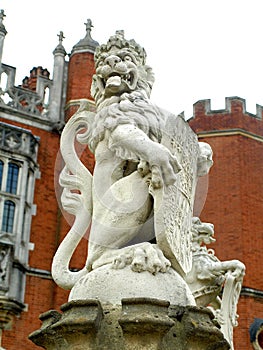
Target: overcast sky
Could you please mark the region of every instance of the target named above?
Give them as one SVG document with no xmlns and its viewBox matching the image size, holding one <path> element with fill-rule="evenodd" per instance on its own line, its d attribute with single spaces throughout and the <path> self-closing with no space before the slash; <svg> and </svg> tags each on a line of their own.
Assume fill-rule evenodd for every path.
<svg viewBox="0 0 263 350">
<path fill-rule="evenodd" d="M 127 39 L 134 39 L 146 49 L 149 64 L 154 69 L 156 80 L 153 89 L 152 100 L 160 106 L 175 113 L 185 112 L 187 117 L 192 116 L 192 106 L 197 100 L 210 98 L 214 109 L 225 108 L 225 96 L 238 96 L 246 99 L 248 112 L 256 113 L 256 103 L 263 105 L 263 0 L 220 0 L 165 0 L 159 1 L 137 0 L 128 1 L 86 0 L 63 1 L 59 0 L 0 0 L 0 9 L 4 9 L 6 15 L 4 22 L 7 32 L 2 59 L 3 63 L 15 66 L 17 70 L 16 84 L 20 84 L 22 80 L 34 66 L 41 65 L 53 73 L 53 51 L 59 41 L 57 35 L 62 29 L 65 37 L 63 44 L 68 54 L 77 42 L 85 36 L 85 22 L 89 17 L 93 23 L 92 38 L 103 44 L 116 30 L 123 29 Z"/>
</svg>

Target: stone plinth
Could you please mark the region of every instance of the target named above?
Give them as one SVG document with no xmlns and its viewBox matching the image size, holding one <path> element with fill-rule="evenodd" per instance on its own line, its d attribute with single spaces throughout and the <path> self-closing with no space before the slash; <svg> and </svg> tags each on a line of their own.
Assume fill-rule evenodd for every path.
<svg viewBox="0 0 263 350">
<path fill-rule="evenodd" d="M 63 349 L 97 349 L 93 346 L 96 342 L 96 335 L 103 316 L 103 312 L 99 302 L 95 300 L 86 300 L 84 301 L 72 301 L 61 306 L 62 314 L 54 310 L 52 310 L 40 315 L 40 318 L 43 323 L 41 329 L 34 332 L 29 337 L 34 343 L 48 350 Z"/>
<path fill-rule="evenodd" d="M 196 350 L 226 350 L 230 349 L 229 343 L 225 340 L 223 335 L 219 328 L 220 328 L 219 324 L 215 321 L 213 313 L 208 309 L 204 307 L 200 307 L 188 306 L 186 307 L 170 306 L 169 311 L 169 317 L 175 321 L 174 325 L 163 339 L 163 341 L 161 349 Z"/>
<path fill-rule="evenodd" d="M 146 349 L 148 350 L 159 349 L 163 338 L 165 335 L 174 324 L 174 322 L 168 315 L 169 302 L 156 299 L 141 298 L 122 299 L 122 311 L 118 321 L 121 326 L 123 333 L 125 349 L 129 350 Z"/>
<path fill-rule="evenodd" d="M 228 342 L 226 341 L 213 318 L 213 314 L 208 309 L 191 306 L 170 306 L 169 302 L 157 299 L 143 298 L 122 299 L 122 305 L 103 304 L 103 308 L 98 300 L 86 300 L 72 301 L 61 306 L 62 313 L 52 310 L 40 315 L 42 322 L 42 327 L 30 335 L 29 339 L 42 348 L 49 350 L 126 350 L 168 350 L 172 349 L 183 350 L 226 350 L 230 349 Z"/>
</svg>

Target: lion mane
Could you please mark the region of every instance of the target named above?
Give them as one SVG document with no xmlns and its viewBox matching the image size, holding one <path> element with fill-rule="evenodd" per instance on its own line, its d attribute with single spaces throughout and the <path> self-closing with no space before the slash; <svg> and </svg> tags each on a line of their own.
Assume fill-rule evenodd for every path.
<svg viewBox="0 0 263 350">
<path fill-rule="evenodd" d="M 168 112 L 161 109 L 155 105 L 150 101 L 150 96 L 154 80 L 154 75 L 151 68 L 145 64 L 146 56 L 145 50 L 138 45 L 134 40 L 125 40 L 123 31 L 117 31 L 115 36 L 111 37 L 107 44 L 99 46 L 96 50 L 95 57 L 96 73 L 94 74 L 91 89 L 91 93 L 96 102 L 97 112 L 94 117 L 85 136 L 85 143 L 87 143 L 91 151 L 94 152 L 99 142 L 104 139 L 106 130 L 112 132 L 119 124 L 133 124 L 139 128 L 152 140 L 160 143 L 166 117 Z M 115 79 L 124 81 L 121 91 L 117 90 L 107 95 L 105 92 L 108 80 L 112 79 L 113 75 L 118 77 Z M 111 66 L 109 61 L 112 57 L 116 57 L 117 64 Z M 129 61 L 125 61 L 125 55 L 130 57 Z"/>
<path fill-rule="evenodd" d="M 104 139 L 106 130 L 113 131 L 119 124 L 133 124 L 142 130 L 152 141 L 161 142 L 162 132 L 167 114 L 167 112 L 154 105 L 150 100 L 151 89 L 154 82 L 154 75 L 151 67 L 145 64 L 146 56 L 145 50 L 138 45 L 134 40 L 125 40 L 123 31 L 117 31 L 115 36 L 111 37 L 107 44 L 99 46 L 96 50 L 95 54 L 96 74 L 94 74 L 91 89 L 91 93 L 96 102 L 97 112 L 85 136 L 85 143 L 87 143 L 91 151 L 94 152 L 99 142 Z M 114 75 L 128 85 L 120 91 L 106 95 L 105 91 L 107 84 L 107 79 L 111 80 Z M 114 56 L 120 61 L 114 67 L 110 67 L 106 60 Z M 125 55 L 130 57 L 132 61 L 125 62 Z M 134 87 L 130 88 L 131 84 Z"/>
</svg>

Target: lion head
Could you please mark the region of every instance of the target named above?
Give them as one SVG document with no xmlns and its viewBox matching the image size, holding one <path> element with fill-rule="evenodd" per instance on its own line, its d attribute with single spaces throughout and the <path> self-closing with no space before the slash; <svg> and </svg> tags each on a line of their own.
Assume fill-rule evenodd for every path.
<svg viewBox="0 0 263 350">
<path fill-rule="evenodd" d="M 98 110 L 103 107 L 119 101 L 121 95 L 125 93 L 131 93 L 135 91 L 139 91 L 144 93 L 145 97 L 149 98 L 154 80 L 152 69 L 145 64 L 146 58 L 145 50 L 133 40 L 125 40 L 123 31 L 116 31 L 116 34 L 109 39 L 107 43 L 97 47 L 95 54 L 95 64 L 96 72 L 93 78 L 91 89 L 91 93 L 95 100 Z"/>
</svg>

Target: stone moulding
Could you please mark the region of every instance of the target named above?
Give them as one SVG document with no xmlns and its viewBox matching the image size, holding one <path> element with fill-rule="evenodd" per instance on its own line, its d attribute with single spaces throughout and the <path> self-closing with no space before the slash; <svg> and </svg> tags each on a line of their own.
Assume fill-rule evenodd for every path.
<svg viewBox="0 0 263 350">
<path fill-rule="evenodd" d="M 6 298 L 2 296 L 0 298 L 0 329 L 3 330 L 10 330 L 12 326 L 13 321 L 15 317 L 19 317 L 21 313 L 25 309 L 25 305 L 15 300 L 10 298 Z"/>
</svg>

